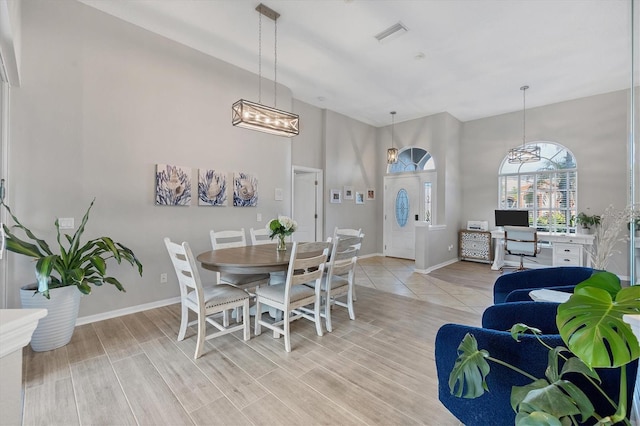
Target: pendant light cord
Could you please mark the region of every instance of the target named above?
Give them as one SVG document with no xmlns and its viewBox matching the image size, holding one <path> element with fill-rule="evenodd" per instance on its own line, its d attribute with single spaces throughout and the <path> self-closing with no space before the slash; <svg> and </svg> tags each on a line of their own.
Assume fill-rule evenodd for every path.
<svg viewBox="0 0 640 426">
<path fill-rule="evenodd" d="M 523 148 L 525 147 L 526 135 L 526 90 L 530 87 L 528 86 L 522 86 L 521 89 L 523 92 Z"/>
<path fill-rule="evenodd" d="M 262 13 L 259 13 L 259 66 L 259 74 L 258 78 L 259 94 L 258 103 L 261 103 L 261 70 L 262 68 L 261 63 L 262 51 L 261 47 L 262 19 Z"/>
<path fill-rule="evenodd" d="M 277 17 L 274 21 L 274 108 L 277 108 Z"/>
</svg>

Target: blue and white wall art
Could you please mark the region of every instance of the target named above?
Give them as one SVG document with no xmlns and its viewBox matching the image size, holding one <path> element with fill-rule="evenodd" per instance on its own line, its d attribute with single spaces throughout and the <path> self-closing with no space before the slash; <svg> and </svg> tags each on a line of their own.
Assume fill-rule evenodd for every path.
<svg viewBox="0 0 640 426">
<path fill-rule="evenodd" d="M 199 169 L 198 186 L 198 203 L 202 206 L 227 206 L 227 179 L 225 174 L 221 172 L 217 172 L 212 169 Z"/>
<path fill-rule="evenodd" d="M 176 166 L 165 164 L 156 164 L 156 194 L 155 201 L 156 205 L 187 206 L 191 203 L 191 168 Z"/>
<path fill-rule="evenodd" d="M 257 206 L 258 198 L 258 190 L 257 179 L 254 175 L 238 172 L 234 174 L 234 181 L 233 204 L 234 206 L 245 207 L 253 207 Z"/>
</svg>

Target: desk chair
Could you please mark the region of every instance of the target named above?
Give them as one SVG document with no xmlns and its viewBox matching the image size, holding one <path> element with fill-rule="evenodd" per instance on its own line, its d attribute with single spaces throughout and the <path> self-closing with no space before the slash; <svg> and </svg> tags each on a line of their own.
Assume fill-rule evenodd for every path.
<svg viewBox="0 0 640 426">
<path fill-rule="evenodd" d="M 175 270 L 180 288 L 181 300 L 181 322 L 178 337 L 179 342 L 184 339 L 187 327 L 197 323 L 197 343 L 194 358 L 199 358 L 203 352 L 205 340 L 241 330 L 245 341 L 250 339 L 249 295 L 245 291 L 226 284 L 210 285 L 203 285 L 191 250 L 187 242 L 180 244 L 172 243 L 169 238 L 164 238 L 165 245 L 169 254 Z M 242 308 L 242 323 L 229 327 L 228 310 Z M 206 335 L 206 323 L 213 325 L 218 331 Z M 194 311 L 197 315 L 197 320 L 188 322 L 188 310 Z M 223 323 L 219 322 L 213 317 L 218 314 L 223 314 Z"/>
<path fill-rule="evenodd" d="M 226 283 L 245 290 L 253 289 L 262 285 L 268 284 L 270 276 L 266 273 L 258 274 L 234 274 L 226 273 L 222 274 L 217 271 L 218 282 Z M 237 230 L 214 231 L 213 228 L 210 232 L 211 243 L 213 250 L 236 247 L 241 247 L 246 246 L 246 238 L 244 228 Z"/>
<path fill-rule="evenodd" d="M 524 256 L 535 257 L 540 251 L 537 240 L 537 232 L 536 228 L 531 227 L 505 226 L 505 250 L 508 254 L 520 256 L 520 262 L 519 267 L 513 269 L 517 271 L 525 270 L 523 263 Z"/>
</svg>

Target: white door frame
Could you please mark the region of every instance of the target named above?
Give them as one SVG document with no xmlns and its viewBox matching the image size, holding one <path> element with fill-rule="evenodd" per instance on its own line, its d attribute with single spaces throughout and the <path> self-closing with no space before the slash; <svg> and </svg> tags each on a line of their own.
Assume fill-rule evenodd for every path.
<svg viewBox="0 0 640 426">
<path fill-rule="evenodd" d="M 316 177 L 316 202 L 315 208 L 316 220 L 315 225 L 316 241 L 322 241 L 324 233 L 323 230 L 324 218 L 323 214 L 324 210 L 323 183 L 323 170 L 314 168 L 292 165 L 292 182 L 291 186 L 292 190 L 291 205 L 292 218 L 295 218 L 295 184 L 295 179 L 296 173 L 315 173 Z"/>
</svg>

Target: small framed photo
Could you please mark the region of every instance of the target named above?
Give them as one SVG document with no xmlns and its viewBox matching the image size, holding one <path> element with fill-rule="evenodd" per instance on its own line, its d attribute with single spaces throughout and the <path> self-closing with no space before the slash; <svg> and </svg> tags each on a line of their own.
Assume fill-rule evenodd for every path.
<svg viewBox="0 0 640 426">
<path fill-rule="evenodd" d="M 333 203 L 341 203 L 341 191 L 338 189 L 331 189 L 330 194 L 330 202 Z"/>
<path fill-rule="evenodd" d="M 373 188 L 369 188 L 368 190 L 367 188 L 366 199 L 367 200 L 375 200 L 375 189 Z"/>
<path fill-rule="evenodd" d="M 355 203 L 358 204 L 364 204 L 364 198 L 365 196 L 363 192 L 357 192 L 356 190 L 355 195 Z"/>
<path fill-rule="evenodd" d="M 351 186 L 344 186 L 344 199 L 347 200 L 352 200 L 354 197 L 353 187 Z"/>
</svg>

